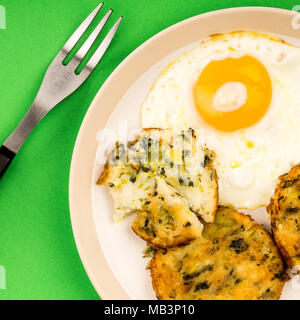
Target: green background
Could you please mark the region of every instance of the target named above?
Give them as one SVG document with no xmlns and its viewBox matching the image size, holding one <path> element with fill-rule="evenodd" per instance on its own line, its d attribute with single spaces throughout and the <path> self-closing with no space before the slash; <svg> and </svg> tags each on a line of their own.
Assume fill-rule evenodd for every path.
<svg viewBox="0 0 300 320">
<path fill-rule="evenodd" d="M 110 49 L 92 75 L 82 87 L 53 110 L 39 125 L 30 137 L 15 159 L 12 165 L 0 182 L 0 264 L 6 268 L 7 290 L 0 290 L 0 299 L 99 299 L 82 266 L 75 244 L 71 227 L 68 202 L 68 187 L 69 171 L 74 143 L 83 118 L 91 102 L 104 81 L 125 57 L 146 40 L 165 28 L 182 20 L 201 13 L 218 9 L 240 6 L 269 6 L 290 9 L 300 1 L 280 0 L 240 1 L 222 0 L 106 0 L 101 12 L 101 17 L 111 6 L 115 11 L 106 29 L 110 28 L 120 14 L 124 19 Z M 7 30 L 0 30 L 0 145 L 22 118 L 34 99 L 48 64 L 79 24 L 99 2 L 94 0 L 0 0 L 0 4 L 6 8 Z"/>
</svg>

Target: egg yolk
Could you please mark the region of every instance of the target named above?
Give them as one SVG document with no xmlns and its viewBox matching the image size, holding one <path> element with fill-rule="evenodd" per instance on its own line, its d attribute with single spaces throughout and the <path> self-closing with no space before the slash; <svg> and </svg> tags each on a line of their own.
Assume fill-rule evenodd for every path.
<svg viewBox="0 0 300 320">
<path fill-rule="evenodd" d="M 194 88 L 194 98 L 196 107 L 202 118 L 206 123 L 219 130 L 228 132 L 252 126 L 260 120 L 265 114 L 270 104 L 272 96 L 272 86 L 270 77 L 264 66 L 255 58 L 251 56 L 246 55 L 239 58 L 227 58 L 223 60 L 215 60 L 210 62 L 202 71 Z"/>
</svg>

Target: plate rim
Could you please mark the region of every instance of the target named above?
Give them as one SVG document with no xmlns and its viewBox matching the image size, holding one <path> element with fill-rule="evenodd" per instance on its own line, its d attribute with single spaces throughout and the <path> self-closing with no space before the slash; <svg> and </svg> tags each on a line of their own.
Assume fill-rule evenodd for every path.
<svg viewBox="0 0 300 320">
<path fill-rule="evenodd" d="M 251 6 L 221 9 L 196 15 L 176 23 L 154 35 L 139 46 L 122 61 L 105 81 L 95 96 L 86 113 L 79 130 L 73 151 L 70 169 L 69 180 L 69 202 L 70 216 L 73 234 L 79 255 L 86 272 L 91 282 L 101 299 L 130 299 L 125 291 L 117 281 L 105 258 L 96 233 L 95 224 L 91 227 L 90 220 L 87 226 L 88 220 L 81 221 L 82 217 L 90 210 L 88 219 L 93 219 L 92 200 L 92 178 L 94 162 L 97 146 L 95 135 L 93 144 L 91 140 L 90 146 L 84 145 L 84 138 L 88 136 L 88 124 L 91 119 L 93 113 L 96 111 L 97 105 L 120 71 L 144 50 L 160 38 L 200 19 L 200 20 L 211 17 L 225 15 L 233 13 L 272 13 L 280 15 L 284 15 L 291 18 L 298 13 L 289 10 L 271 7 Z M 85 166 L 81 166 L 80 155 L 84 151 L 89 153 L 89 158 L 93 160 Z M 110 110 L 104 110 L 105 115 L 104 118 L 108 118 L 115 108 L 117 103 L 111 105 Z M 130 84 L 127 88 L 123 88 L 124 93 L 132 85 L 133 81 L 129 80 Z M 100 263 L 102 270 L 97 272 L 95 268 Z M 98 250 L 98 259 L 93 254 L 94 250 Z M 144 71 L 156 62 L 152 61 L 150 65 L 145 66 Z M 85 206 L 83 202 L 88 199 L 91 202 Z M 134 76 L 136 79 L 142 74 Z M 82 194 L 85 194 L 85 199 L 83 200 Z M 109 273 L 104 276 L 105 271 Z M 86 184 L 89 180 L 90 184 Z M 118 99 L 123 95 L 122 93 Z"/>
</svg>

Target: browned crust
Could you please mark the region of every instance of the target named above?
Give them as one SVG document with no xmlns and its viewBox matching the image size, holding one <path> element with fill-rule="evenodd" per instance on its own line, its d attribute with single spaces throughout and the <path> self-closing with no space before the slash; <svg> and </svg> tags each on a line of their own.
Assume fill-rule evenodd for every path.
<svg viewBox="0 0 300 320">
<path fill-rule="evenodd" d="M 280 241 L 280 240 L 277 235 L 276 237 L 274 234 L 274 239 L 277 245 L 277 246 L 281 253 L 286 263 L 289 268 L 293 268 L 294 266 L 293 262 L 289 254 L 288 253 L 285 248 Z"/>
<path fill-rule="evenodd" d="M 109 182 L 108 181 L 110 174 L 110 166 L 108 162 L 105 165 L 103 170 L 97 182 L 97 185 L 105 185 Z"/>
<path fill-rule="evenodd" d="M 152 285 L 158 299 L 161 300 L 166 300 L 170 298 L 164 293 L 164 288 L 168 287 L 168 283 L 176 283 L 180 284 L 181 280 L 179 273 L 176 273 L 167 265 L 164 266 L 164 273 L 160 272 L 160 269 L 156 260 L 159 259 L 159 255 L 155 254 L 148 265 L 147 269 L 150 269 L 150 272 L 152 280 Z M 248 219 L 248 222 L 253 224 L 254 229 L 262 231 L 269 240 L 272 247 L 278 258 L 280 262 L 280 268 L 284 271 L 284 265 L 281 256 L 280 252 L 276 246 L 274 241 L 265 227 L 256 223 L 254 219 L 250 216 L 237 211 L 236 212 L 236 217 L 241 220 L 241 223 L 245 222 L 245 219 Z M 279 300 L 285 283 L 285 281 L 281 281 L 283 282 L 279 284 L 278 289 L 275 294 L 274 300 Z M 232 209 L 227 207 L 219 206 L 218 209 L 221 210 Z M 285 279 L 288 280 L 288 275 L 285 273 Z"/>
<path fill-rule="evenodd" d="M 196 239 L 196 237 L 191 235 L 184 238 L 179 237 L 172 240 L 168 239 L 154 238 L 144 232 L 140 232 L 138 226 L 139 225 L 132 224 L 131 228 L 136 234 L 138 236 L 142 239 L 147 242 L 152 246 L 163 249 L 178 246 L 185 245 L 192 241 Z"/>
<path fill-rule="evenodd" d="M 236 211 L 236 214 L 242 219 L 247 218 L 253 223 L 253 227 L 254 229 L 263 231 L 265 235 L 267 235 L 272 243 L 272 245 L 274 248 L 278 256 L 279 258 L 280 256 L 281 265 L 282 269 L 284 267 L 284 263 L 283 262 L 281 253 L 277 245 L 276 240 L 275 242 L 272 236 L 266 228 L 262 225 L 257 223 L 250 215 L 242 213 L 243 212 Z M 219 209 L 224 209 L 229 208 L 224 206 L 219 206 Z M 287 279 L 288 279 L 288 275 L 286 274 Z M 279 296 L 280 298 L 280 293 Z M 234 210 L 233 208 L 232 210 Z"/>
<path fill-rule="evenodd" d="M 263 225 L 259 224 L 248 214 L 247 214 L 237 211 L 233 208 L 229 206 L 220 206 L 222 205 L 218 206 L 218 210 L 227 210 L 227 209 L 236 211 L 235 212 L 235 215 L 239 217 L 240 220 L 247 219 L 249 220 L 249 222 L 253 223 L 253 227 L 254 229 L 263 231 L 266 235 L 270 237 L 271 240 L 273 240 L 269 232 Z M 277 249 L 275 244 L 274 241 L 272 241 L 275 248 Z M 241 223 L 243 222 L 241 221 L 240 221 Z M 278 249 L 277 251 L 279 252 Z"/>
<path fill-rule="evenodd" d="M 282 242 L 280 233 L 277 228 L 277 221 L 278 217 L 281 213 L 281 208 L 278 200 L 282 195 L 282 187 L 286 180 L 295 179 L 300 173 L 300 163 L 291 168 L 291 170 L 287 173 L 282 175 L 278 178 L 278 182 L 275 190 L 274 195 L 271 199 L 269 205 L 267 206 L 267 210 L 271 217 L 271 226 L 274 239 L 286 263 L 289 268 L 293 268 L 295 265 L 291 256 L 287 250 Z"/>
<path fill-rule="evenodd" d="M 179 274 L 175 274 L 168 266 L 165 267 L 167 271 L 163 274 L 167 274 L 167 278 L 162 275 L 156 265 L 156 261 L 154 256 L 149 264 L 148 268 L 150 269 L 151 279 L 152 277 L 152 283 L 153 289 L 159 301 L 160 300 L 167 300 L 164 296 L 164 292 L 162 289 L 161 282 L 165 282 L 166 284 L 172 282 L 177 284 L 180 280 Z M 168 273 L 167 270 L 169 271 Z"/>
<path fill-rule="evenodd" d="M 160 131 L 164 130 L 164 129 L 152 127 L 153 128 L 143 128 L 143 132 L 144 131 L 148 133 L 150 132 L 150 134 L 152 130 L 156 130 Z"/>
<path fill-rule="evenodd" d="M 277 205 L 277 203 L 274 198 L 272 198 L 267 208 L 268 213 L 271 215 L 271 222 L 272 234 L 275 242 L 288 267 L 291 268 L 293 267 L 293 263 L 291 258 L 290 256 L 281 242 L 280 237 L 278 234 L 276 226 L 276 217 L 279 213 L 279 209 Z M 279 177 L 280 181 L 280 185 L 283 181 L 284 175 Z"/>
</svg>

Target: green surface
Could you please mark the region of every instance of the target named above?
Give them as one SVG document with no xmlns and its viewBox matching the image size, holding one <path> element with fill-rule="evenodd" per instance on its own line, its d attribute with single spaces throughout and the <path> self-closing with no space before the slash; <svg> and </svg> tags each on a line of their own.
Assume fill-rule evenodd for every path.
<svg viewBox="0 0 300 320">
<path fill-rule="evenodd" d="M 98 299 L 81 263 L 74 241 L 70 222 L 68 202 L 68 189 L 69 169 L 74 143 L 83 118 L 93 98 L 107 77 L 127 55 L 146 40 L 163 29 L 182 20 L 201 13 L 223 8 L 239 6 L 270 6 L 291 9 L 297 2 L 286 0 L 237 1 L 229 0 L 146 0 L 107 0 L 101 12 L 101 16 L 111 7 L 116 9 L 108 26 L 108 29 L 120 14 L 125 18 L 109 51 L 93 74 L 82 87 L 53 110 L 38 126 L 19 153 L 0 184 L 0 264 L 6 268 L 6 290 L 1 289 L 1 267 L 0 271 L 0 299 Z M 99 2 L 95 0 L 0 0 L 0 4 L 6 8 L 7 30 L 0 30 L 0 142 L 1 144 L 22 118 L 32 102 L 48 65 L 57 52 L 78 25 Z"/>
</svg>

